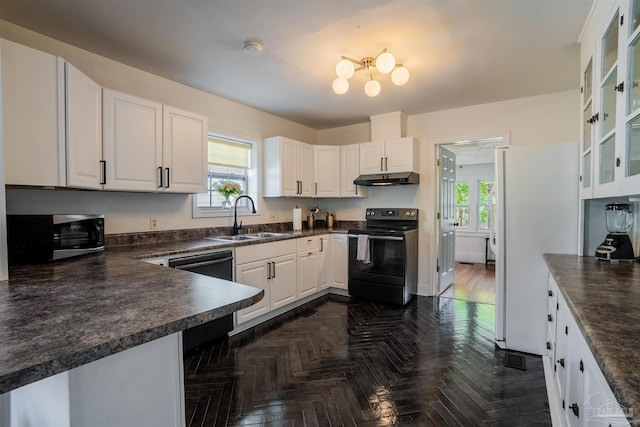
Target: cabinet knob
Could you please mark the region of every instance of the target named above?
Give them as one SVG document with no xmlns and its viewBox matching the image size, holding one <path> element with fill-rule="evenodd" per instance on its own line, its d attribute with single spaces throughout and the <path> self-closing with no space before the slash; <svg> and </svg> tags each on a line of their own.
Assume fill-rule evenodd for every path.
<svg viewBox="0 0 640 427">
<path fill-rule="evenodd" d="M 624 90 L 624 82 L 620 82 L 617 86 L 614 87 L 615 91 L 622 93 Z"/>
<path fill-rule="evenodd" d="M 565 366 L 565 360 L 566 359 L 562 358 L 557 361 L 557 362 L 560 366 L 564 368 Z"/>
<path fill-rule="evenodd" d="M 553 321 L 553 318 L 551 314 L 548 314 L 548 321 L 551 322 Z"/>
<path fill-rule="evenodd" d="M 548 290 L 548 296 L 551 297 L 553 296 L 553 292 L 552 290 Z"/>
<path fill-rule="evenodd" d="M 546 348 L 549 350 L 551 350 L 551 342 L 547 341 L 546 344 Z"/>
<path fill-rule="evenodd" d="M 616 167 L 620 167 L 621 163 L 621 159 L 622 158 L 618 157 L 616 159 Z"/>
</svg>

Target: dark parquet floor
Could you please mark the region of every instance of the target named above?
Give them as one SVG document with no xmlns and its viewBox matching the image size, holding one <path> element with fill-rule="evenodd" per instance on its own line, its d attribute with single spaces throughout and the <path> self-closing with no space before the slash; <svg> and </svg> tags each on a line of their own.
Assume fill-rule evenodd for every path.
<svg viewBox="0 0 640 427">
<path fill-rule="evenodd" d="M 236 336 L 209 343 L 184 355 L 187 426 L 482 426 L 551 425 L 541 358 L 525 354 L 527 371 L 504 366 L 507 352 L 494 348 L 493 330 L 495 306 L 444 298 L 416 297 L 407 307 L 392 307 L 369 302 L 351 301 L 326 296 L 310 304 L 317 312 L 310 314 L 307 306 Z"/>
</svg>

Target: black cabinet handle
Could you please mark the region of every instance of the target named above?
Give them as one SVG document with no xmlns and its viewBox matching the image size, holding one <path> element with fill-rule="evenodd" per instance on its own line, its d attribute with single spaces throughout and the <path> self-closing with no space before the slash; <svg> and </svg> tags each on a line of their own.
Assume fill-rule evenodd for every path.
<svg viewBox="0 0 640 427">
<path fill-rule="evenodd" d="M 579 407 L 577 403 L 574 403 L 569 406 L 569 407 L 572 411 L 575 416 L 579 418 Z"/>
<path fill-rule="evenodd" d="M 323 252 L 323 246 L 324 238 L 320 238 L 321 247 L 320 248 L 320 252 Z"/>
<path fill-rule="evenodd" d="M 318 189 L 317 191 L 318 185 L 316 181 L 315 186 L 315 195 L 319 194 L 318 193 Z"/>
<path fill-rule="evenodd" d="M 389 158 L 385 157 L 385 171 L 388 171 L 388 159 Z"/>
<path fill-rule="evenodd" d="M 271 264 L 269 261 L 267 264 L 267 278 L 268 280 L 272 278 L 271 273 Z"/>
<path fill-rule="evenodd" d="M 100 184 L 106 184 L 106 162 L 105 160 L 101 160 L 100 162 L 101 166 L 102 178 Z"/>
<path fill-rule="evenodd" d="M 548 321 L 551 322 L 553 321 L 552 315 L 550 314 L 548 314 Z"/>
<path fill-rule="evenodd" d="M 271 262 L 272 266 L 272 272 L 271 277 L 272 279 L 276 277 L 275 271 L 276 273 L 276 267 L 275 262 Z"/>
<path fill-rule="evenodd" d="M 166 168 L 166 183 L 165 188 L 169 188 L 170 184 L 170 168 Z"/>
<path fill-rule="evenodd" d="M 381 156 L 380 161 L 380 167 L 381 171 L 384 171 L 383 166 L 383 159 Z"/>
<path fill-rule="evenodd" d="M 560 359 L 556 362 L 561 365 L 560 366 L 564 368 L 565 366 L 565 359 L 563 358 Z"/>
<path fill-rule="evenodd" d="M 553 294 L 552 290 L 548 290 L 548 296 L 551 297 L 553 296 Z"/>
<path fill-rule="evenodd" d="M 163 174 L 162 167 L 157 167 L 159 178 L 159 183 L 158 188 L 163 188 Z"/>
<path fill-rule="evenodd" d="M 620 167 L 621 163 L 621 159 L 622 158 L 618 157 L 616 159 L 616 167 Z"/>
<path fill-rule="evenodd" d="M 547 341 L 546 346 L 547 349 L 550 350 L 551 350 L 551 342 Z"/>
<path fill-rule="evenodd" d="M 579 367 L 580 372 L 584 372 L 584 365 L 582 360 L 580 360 Z"/>
</svg>

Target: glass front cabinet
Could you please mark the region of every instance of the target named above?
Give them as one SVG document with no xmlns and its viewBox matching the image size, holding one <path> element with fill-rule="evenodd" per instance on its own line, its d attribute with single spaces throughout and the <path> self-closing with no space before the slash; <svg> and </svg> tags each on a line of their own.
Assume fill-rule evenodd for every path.
<svg viewBox="0 0 640 427">
<path fill-rule="evenodd" d="M 581 66 L 582 118 L 580 195 L 584 199 L 640 194 L 640 0 L 620 0 L 615 2 L 598 2 L 581 40 Z"/>
</svg>

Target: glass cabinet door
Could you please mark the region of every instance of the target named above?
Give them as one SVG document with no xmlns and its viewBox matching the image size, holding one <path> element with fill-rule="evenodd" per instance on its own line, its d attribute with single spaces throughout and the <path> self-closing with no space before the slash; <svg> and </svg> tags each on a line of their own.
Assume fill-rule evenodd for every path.
<svg viewBox="0 0 640 427">
<path fill-rule="evenodd" d="M 600 144 L 599 160 L 599 168 L 600 172 L 599 177 L 599 184 L 605 184 L 613 181 L 615 177 L 615 135 L 613 135 Z"/>
<path fill-rule="evenodd" d="M 592 163 L 591 157 L 591 153 L 590 151 L 583 156 L 582 161 L 582 177 L 581 186 L 583 189 L 591 187 L 591 161 Z"/>
<path fill-rule="evenodd" d="M 628 138 L 626 157 L 627 159 L 625 168 L 627 177 L 638 175 L 640 174 L 640 116 L 638 116 L 628 124 L 627 134 Z"/>
<path fill-rule="evenodd" d="M 588 150 L 591 148 L 592 140 L 593 119 L 592 118 L 593 113 L 592 108 L 592 104 L 593 103 L 589 102 L 583 112 L 583 139 L 582 150 L 583 152 Z"/>
<path fill-rule="evenodd" d="M 627 85 L 628 91 L 628 100 L 627 111 L 632 114 L 636 109 L 640 108 L 640 38 L 637 37 L 630 46 L 628 51 L 629 55 L 628 57 L 629 67 L 629 77 Z"/>
<path fill-rule="evenodd" d="M 601 115 L 600 137 L 603 137 L 615 128 L 616 124 L 616 112 L 617 90 L 616 92 L 617 73 L 615 69 L 614 69 L 602 86 L 601 97 L 602 104 Z"/>
<path fill-rule="evenodd" d="M 619 14 L 616 13 L 609 26 L 604 36 L 602 46 L 602 76 L 605 76 L 617 61 L 618 55 L 618 40 L 619 36 L 618 27 L 618 20 Z"/>
</svg>

